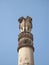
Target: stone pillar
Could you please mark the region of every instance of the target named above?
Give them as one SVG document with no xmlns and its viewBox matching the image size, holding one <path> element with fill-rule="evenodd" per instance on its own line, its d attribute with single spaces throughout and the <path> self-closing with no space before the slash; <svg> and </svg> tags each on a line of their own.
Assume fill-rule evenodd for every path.
<svg viewBox="0 0 49 65">
<path fill-rule="evenodd" d="M 33 51 L 34 53 L 33 40 L 33 36 L 31 32 L 32 26 L 32 18 L 28 16 L 26 18 L 22 17 L 21 16 L 18 20 L 19 22 L 19 26 L 20 32 L 18 36 L 18 50 L 17 48 L 18 54 L 18 65 L 34 65 L 34 55 Z"/>
</svg>

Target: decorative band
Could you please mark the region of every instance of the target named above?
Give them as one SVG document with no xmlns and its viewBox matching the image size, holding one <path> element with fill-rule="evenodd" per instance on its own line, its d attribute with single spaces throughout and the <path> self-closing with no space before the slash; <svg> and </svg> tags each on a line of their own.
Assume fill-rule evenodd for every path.
<svg viewBox="0 0 49 65">
<path fill-rule="evenodd" d="M 18 47 L 17 50 L 19 53 L 19 49 L 23 47 L 29 47 L 33 49 L 34 52 L 34 47 L 31 45 L 22 45 Z"/>
<path fill-rule="evenodd" d="M 31 33 L 25 32 L 27 33 L 23 32 L 19 34 L 18 37 L 18 42 L 21 38 L 25 38 L 23 37 L 28 38 L 29 38 L 33 40 L 33 35 Z"/>
</svg>

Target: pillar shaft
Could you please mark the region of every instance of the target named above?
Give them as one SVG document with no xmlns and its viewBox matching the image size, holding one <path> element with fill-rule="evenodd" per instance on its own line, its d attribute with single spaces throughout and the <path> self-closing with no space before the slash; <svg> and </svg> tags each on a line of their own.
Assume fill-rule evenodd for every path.
<svg viewBox="0 0 49 65">
<path fill-rule="evenodd" d="M 23 48 L 19 49 L 18 58 L 18 65 L 34 65 L 34 58 L 33 51 L 31 47 L 21 47 Z"/>
</svg>

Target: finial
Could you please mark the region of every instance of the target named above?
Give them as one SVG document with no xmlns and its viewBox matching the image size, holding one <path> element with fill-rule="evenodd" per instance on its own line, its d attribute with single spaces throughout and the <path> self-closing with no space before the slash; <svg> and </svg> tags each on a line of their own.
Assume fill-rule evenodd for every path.
<svg viewBox="0 0 49 65">
<path fill-rule="evenodd" d="M 18 20 L 19 22 L 19 26 L 20 32 L 31 32 L 32 26 L 32 18 L 28 16 L 26 18 L 22 17 L 21 16 Z"/>
</svg>

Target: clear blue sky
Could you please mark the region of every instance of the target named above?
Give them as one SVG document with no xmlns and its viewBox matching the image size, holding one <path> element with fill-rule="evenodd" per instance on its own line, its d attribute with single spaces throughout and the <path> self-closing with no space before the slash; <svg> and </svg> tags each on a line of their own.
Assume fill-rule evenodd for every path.
<svg viewBox="0 0 49 65">
<path fill-rule="evenodd" d="M 34 36 L 34 49 L 35 47 L 34 56 L 34 61 L 35 65 L 49 65 L 49 0 L 0 0 L 0 65 L 18 65 L 18 52 L 17 54 L 18 40 L 19 28 L 18 24 L 19 26 L 18 19 L 21 15 L 22 16 L 26 17 L 27 16 L 31 16 L 33 19 L 33 27 L 32 32 Z"/>
</svg>

